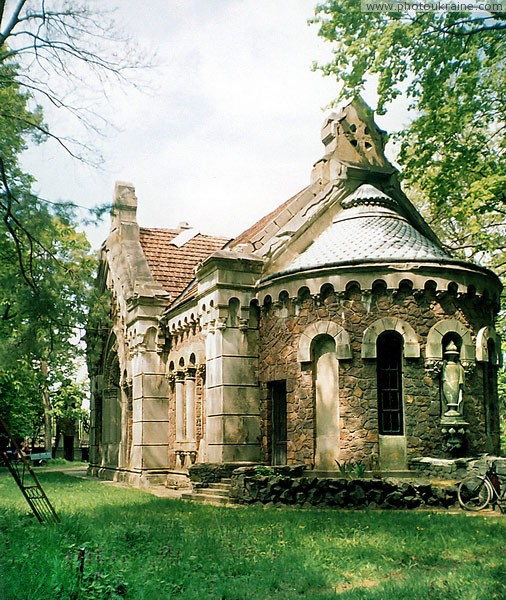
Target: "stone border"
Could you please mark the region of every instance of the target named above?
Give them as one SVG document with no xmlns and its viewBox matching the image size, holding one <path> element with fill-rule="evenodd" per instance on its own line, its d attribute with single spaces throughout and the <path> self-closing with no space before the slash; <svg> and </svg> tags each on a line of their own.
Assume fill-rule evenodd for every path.
<svg viewBox="0 0 506 600">
<path fill-rule="evenodd" d="M 457 505 L 457 487 L 453 485 L 436 485 L 424 480 L 416 480 L 410 481 L 390 478 L 384 479 L 357 479 L 305 477 L 291 477 L 280 475 L 255 475 L 255 468 L 241 468 L 234 471 L 230 491 L 230 499 L 241 504 L 274 504 L 347 509 L 413 509 L 422 507 L 439 508 L 450 508 Z"/>
<path fill-rule="evenodd" d="M 479 457 L 474 457 L 451 459 L 441 459 L 426 457 L 422 457 L 409 460 L 409 468 L 418 473 L 425 478 L 452 480 L 460 480 L 470 473 L 478 473 L 484 475 L 490 463 L 495 463 L 498 474 L 506 476 L 506 458 L 489 455 L 486 454 Z"/>
</svg>

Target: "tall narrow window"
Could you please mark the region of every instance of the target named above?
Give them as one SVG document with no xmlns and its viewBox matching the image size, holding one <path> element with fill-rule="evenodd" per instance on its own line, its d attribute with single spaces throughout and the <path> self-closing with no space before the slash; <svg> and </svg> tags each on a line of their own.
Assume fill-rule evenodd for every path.
<svg viewBox="0 0 506 600">
<path fill-rule="evenodd" d="M 377 340 L 377 377 L 378 399 L 379 433 L 385 435 L 403 435 L 403 413 L 402 390 L 402 338 L 398 333 L 389 331 L 380 335 Z"/>
<path fill-rule="evenodd" d="M 488 351 L 488 361 L 483 363 L 484 373 L 484 402 L 485 420 L 486 448 L 487 452 L 493 453 L 497 451 L 498 445 L 498 425 L 499 419 L 498 408 L 499 404 L 497 394 L 497 363 L 495 343 L 493 339 L 489 339 L 487 343 Z"/>
<path fill-rule="evenodd" d="M 285 465 L 287 458 L 287 406 L 286 381 L 281 381 L 275 381 L 270 383 L 271 400 L 272 408 L 271 434 L 272 452 L 272 465 Z"/>
</svg>

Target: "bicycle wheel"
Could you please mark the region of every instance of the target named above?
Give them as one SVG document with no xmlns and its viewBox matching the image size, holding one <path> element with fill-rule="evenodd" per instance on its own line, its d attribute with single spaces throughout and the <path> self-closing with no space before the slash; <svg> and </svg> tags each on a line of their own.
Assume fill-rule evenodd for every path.
<svg viewBox="0 0 506 600">
<path fill-rule="evenodd" d="M 484 509 L 490 502 L 493 496 L 493 491 L 491 486 L 484 476 L 472 475 L 463 480 L 458 487 L 458 497 L 459 503 L 464 510 L 477 511 Z"/>
</svg>

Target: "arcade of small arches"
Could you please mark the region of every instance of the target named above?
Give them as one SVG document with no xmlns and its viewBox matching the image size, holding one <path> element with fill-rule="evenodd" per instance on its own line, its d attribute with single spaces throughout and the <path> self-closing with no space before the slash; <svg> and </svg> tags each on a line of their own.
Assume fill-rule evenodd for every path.
<svg viewBox="0 0 506 600">
<path fill-rule="evenodd" d="M 360 293 L 365 303 L 374 295 L 382 295 L 391 294 L 394 298 L 401 294 L 413 294 L 417 299 L 423 296 L 433 296 L 436 300 L 441 299 L 448 295 L 457 299 L 466 298 L 494 304 L 500 303 L 498 297 L 484 284 L 482 289 L 475 284 L 460 284 L 455 281 L 441 278 L 428 279 L 419 276 L 399 279 L 399 275 L 381 278 L 363 277 L 359 279 L 346 279 L 342 277 L 333 277 L 334 283 L 326 280 L 322 283 L 320 278 L 315 278 L 306 285 L 301 286 L 295 281 L 284 284 L 271 285 L 268 289 L 261 292 L 257 296 L 259 305 L 265 309 L 276 308 L 286 308 L 290 299 L 295 303 L 295 312 L 306 299 L 312 298 L 318 303 L 322 303 L 332 296 L 339 300 L 345 300 Z"/>
<path fill-rule="evenodd" d="M 175 341 L 190 337 L 201 330 L 210 333 L 230 327 L 246 331 L 258 328 L 261 312 L 275 310 L 280 318 L 297 315 L 305 301 L 312 299 L 317 305 L 325 303 L 333 299 L 339 303 L 359 294 L 365 306 L 369 309 L 374 296 L 391 295 L 393 299 L 400 295 L 413 295 L 416 300 L 425 297 L 438 301 L 448 297 L 458 300 L 465 299 L 497 307 L 499 301 L 495 294 L 477 277 L 475 283 L 463 284 L 455 281 L 437 277 L 428 279 L 421 276 L 412 276 L 400 279 L 398 273 L 375 279 L 371 276 L 361 276 L 360 280 L 354 279 L 346 279 L 342 276 L 329 278 L 335 281 L 315 279 L 302 286 L 293 281 L 283 285 L 270 285 L 268 289 L 260 292 L 251 300 L 251 295 L 243 294 L 241 299 L 234 296 L 224 301 L 223 297 L 201 302 L 197 309 L 193 308 L 176 317 L 161 318 L 162 330 L 166 337 Z"/>
</svg>

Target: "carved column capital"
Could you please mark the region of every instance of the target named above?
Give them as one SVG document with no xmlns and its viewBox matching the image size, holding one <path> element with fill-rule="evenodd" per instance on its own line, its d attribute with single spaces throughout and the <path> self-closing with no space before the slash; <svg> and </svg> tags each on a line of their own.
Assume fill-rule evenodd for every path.
<svg viewBox="0 0 506 600">
<path fill-rule="evenodd" d="M 127 391 L 133 387 L 133 379 L 130 377 L 126 377 L 122 380 L 121 385 L 122 389 L 125 391 Z"/>
<path fill-rule="evenodd" d="M 188 367 L 184 369 L 184 375 L 185 379 L 195 379 L 196 375 L 197 367 L 195 366 L 188 366 Z"/>
<path fill-rule="evenodd" d="M 218 330 L 222 330 L 226 329 L 227 326 L 226 319 L 218 319 L 216 323 L 216 329 Z"/>
</svg>

